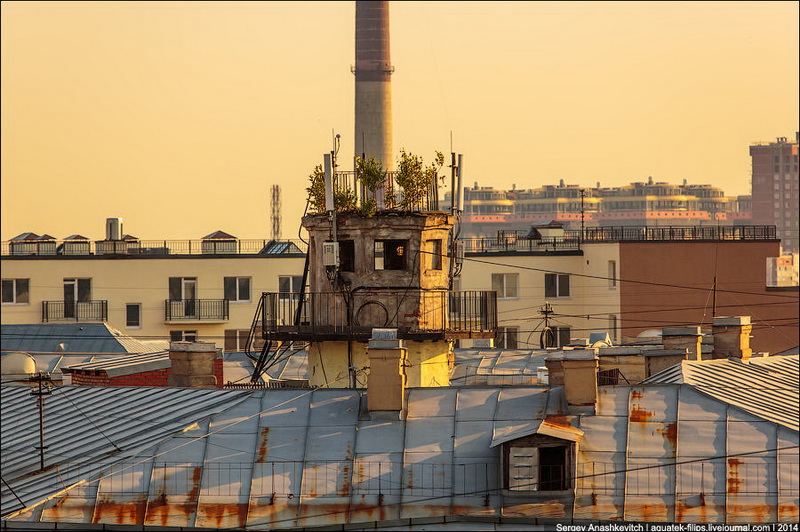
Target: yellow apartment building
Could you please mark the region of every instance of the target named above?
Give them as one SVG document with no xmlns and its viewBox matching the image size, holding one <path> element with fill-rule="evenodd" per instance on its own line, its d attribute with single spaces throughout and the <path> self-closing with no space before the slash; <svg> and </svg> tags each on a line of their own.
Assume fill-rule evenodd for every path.
<svg viewBox="0 0 800 532">
<path fill-rule="evenodd" d="M 262 292 L 290 292 L 299 290 L 305 262 L 304 244 L 300 242 L 207 238 L 200 240 L 131 241 L 127 240 L 89 242 L 87 238 L 59 241 L 25 233 L 20 238 L 2 243 L 2 324 L 84 322 L 106 322 L 131 336 L 146 339 L 195 340 L 211 342 L 228 350 L 243 350 Z M 209 236 L 231 237 L 219 232 Z"/>
</svg>

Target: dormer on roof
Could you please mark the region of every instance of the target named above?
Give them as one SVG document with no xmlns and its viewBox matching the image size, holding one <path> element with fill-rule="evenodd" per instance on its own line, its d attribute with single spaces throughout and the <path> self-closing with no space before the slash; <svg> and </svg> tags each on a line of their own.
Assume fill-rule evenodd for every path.
<svg viewBox="0 0 800 532">
<path fill-rule="evenodd" d="M 90 248 L 90 240 L 86 237 L 78 234 L 74 234 L 65 238 L 62 244 L 58 246 L 57 253 L 63 255 L 89 255 L 91 251 Z"/>
<path fill-rule="evenodd" d="M 223 254 L 236 253 L 238 246 L 236 237 L 220 230 L 218 230 L 208 235 L 207 235 L 202 238 L 201 248 L 203 254 Z"/>
</svg>

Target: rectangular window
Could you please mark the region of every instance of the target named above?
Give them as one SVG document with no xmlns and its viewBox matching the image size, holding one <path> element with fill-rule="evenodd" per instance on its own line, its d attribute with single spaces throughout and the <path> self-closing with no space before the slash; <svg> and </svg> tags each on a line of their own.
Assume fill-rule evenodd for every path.
<svg viewBox="0 0 800 532">
<path fill-rule="evenodd" d="M 245 351 L 250 330 L 249 329 L 239 330 L 233 329 L 235 330 L 224 330 L 224 349 L 226 352 L 241 351 Z M 261 339 L 260 334 L 257 334 L 251 347 L 251 351 L 255 351 L 260 350 L 263 345 L 263 339 Z"/>
<path fill-rule="evenodd" d="M 519 327 L 498 327 L 495 336 L 495 347 L 503 349 L 518 349 L 518 337 Z"/>
<path fill-rule="evenodd" d="M 279 299 L 284 300 L 290 300 L 290 294 L 296 294 L 301 292 L 302 276 L 278 276 L 279 294 L 280 292 Z"/>
<path fill-rule="evenodd" d="M 374 242 L 374 270 L 406 270 L 407 241 L 403 240 L 383 240 Z"/>
<path fill-rule="evenodd" d="M 442 239 L 434 239 L 432 240 L 427 240 L 428 247 L 428 251 L 430 255 L 431 259 L 431 265 L 430 270 L 442 270 Z"/>
<path fill-rule="evenodd" d="M 194 300 L 197 296 L 197 277 L 169 277 L 169 300 Z"/>
<path fill-rule="evenodd" d="M 507 488 L 511 491 L 559 491 L 570 489 L 569 457 L 571 450 L 571 445 L 547 443 L 539 446 L 511 446 L 508 450 Z"/>
<path fill-rule="evenodd" d="M 609 288 L 615 289 L 617 286 L 617 282 L 616 261 L 608 261 L 608 268 Z"/>
<path fill-rule="evenodd" d="M 29 279 L 2 279 L 2 303 L 7 304 L 25 304 L 29 303 Z"/>
<path fill-rule="evenodd" d="M 570 278 L 569 274 L 563 274 L 547 273 L 545 276 L 545 297 L 552 298 L 570 297 Z"/>
<path fill-rule="evenodd" d="M 339 258 L 340 262 L 339 267 L 340 271 L 349 272 L 355 272 L 355 246 L 353 240 L 344 240 L 339 242 Z"/>
<path fill-rule="evenodd" d="M 502 274 L 491 274 L 492 289 L 497 293 L 497 299 L 509 299 L 518 298 L 518 280 L 519 274 L 515 273 L 504 273 Z"/>
<path fill-rule="evenodd" d="M 193 342 L 197 341 L 197 330 L 174 330 L 170 332 L 170 340 L 174 342 L 175 341 L 180 341 Z"/>
<path fill-rule="evenodd" d="M 77 310 L 77 303 L 83 303 L 91 301 L 91 278 L 65 278 L 63 286 L 64 300 L 64 318 L 75 318 Z"/>
<path fill-rule="evenodd" d="M 126 328 L 141 328 L 141 303 L 130 303 L 126 305 Z"/>
<path fill-rule="evenodd" d="M 232 302 L 250 302 L 250 277 L 224 277 L 224 298 Z"/>
</svg>

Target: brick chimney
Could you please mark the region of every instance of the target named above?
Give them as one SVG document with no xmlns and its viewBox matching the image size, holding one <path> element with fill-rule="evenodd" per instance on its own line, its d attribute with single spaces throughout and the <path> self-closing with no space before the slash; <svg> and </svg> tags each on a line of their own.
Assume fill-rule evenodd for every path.
<svg viewBox="0 0 800 532">
<path fill-rule="evenodd" d="M 206 342 L 190 342 L 180 341 L 170 343 L 169 355 L 171 368 L 167 382 L 168 386 L 210 388 L 216 387 L 216 378 L 214 372 L 214 364 L 217 357 L 217 352 L 214 344 Z"/>
<path fill-rule="evenodd" d="M 701 346 L 702 338 L 701 327 L 668 327 L 662 329 L 662 343 L 665 349 L 671 350 L 674 349 L 687 349 L 687 360 L 701 360 L 702 356 Z"/>
<path fill-rule="evenodd" d="M 752 350 L 750 347 L 750 334 L 752 330 L 752 326 L 750 320 L 750 316 L 731 316 L 729 317 L 717 317 L 713 318 L 712 326 L 713 342 L 713 359 L 737 358 L 744 360 L 748 360 L 752 354 Z"/>
<path fill-rule="evenodd" d="M 550 374 L 550 386 L 557 386 L 563 383 L 566 399 L 571 411 L 582 411 L 587 409 L 593 410 L 597 400 L 597 375 L 599 362 L 596 349 L 576 349 L 559 351 L 548 357 L 545 361 Z"/>
<path fill-rule="evenodd" d="M 371 419 L 402 419 L 405 411 L 405 390 L 407 382 L 406 369 L 407 352 L 403 340 L 397 339 L 397 329 L 373 329 L 367 352 L 370 368 L 367 391 L 368 407 Z"/>
</svg>

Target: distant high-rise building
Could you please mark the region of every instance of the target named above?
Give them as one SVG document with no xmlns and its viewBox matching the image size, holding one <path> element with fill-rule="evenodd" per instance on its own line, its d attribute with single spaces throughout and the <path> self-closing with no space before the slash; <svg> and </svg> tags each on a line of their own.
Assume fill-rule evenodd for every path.
<svg viewBox="0 0 800 532">
<path fill-rule="evenodd" d="M 795 142 L 789 142 L 786 137 L 779 137 L 775 142 L 754 144 L 749 147 L 752 160 L 752 223 L 757 224 L 768 224 L 777 226 L 777 235 L 781 240 L 783 250 L 787 252 L 797 252 L 799 239 L 798 218 L 799 183 L 798 176 L 798 140 L 800 133 L 796 133 Z"/>
</svg>

